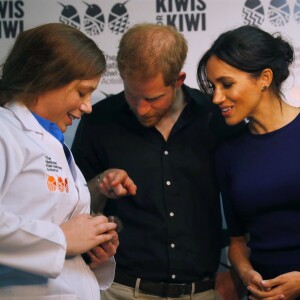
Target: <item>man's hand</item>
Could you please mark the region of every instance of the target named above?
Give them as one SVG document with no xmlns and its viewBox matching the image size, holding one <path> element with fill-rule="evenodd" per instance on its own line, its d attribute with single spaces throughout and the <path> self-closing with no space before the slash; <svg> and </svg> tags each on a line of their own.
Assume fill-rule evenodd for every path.
<svg viewBox="0 0 300 300">
<path fill-rule="evenodd" d="M 106 197 L 115 199 L 119 197 L 130 195 L 135 195 L 136 193 L 137 187 L 132 180 L 128 175 L 126 171 L 119 169 L 108 169 L 99 175 L 98 179 L 99 187 L 101 191 Z"/>
<path fill-rule="evenodd" d="M 113 230 L 113 231 L 108 232 L 113 235 L 113 238 L 109 241 L 101 244 L 87 252 L 86 255 L 88 255 L 90 261 L 89 265 L 91 269 L 95 269 L 100 265 L 105 262 L 116 253 L 117 249 L 119 245 L 119 241 L 117 232 Z"/>
</svg>

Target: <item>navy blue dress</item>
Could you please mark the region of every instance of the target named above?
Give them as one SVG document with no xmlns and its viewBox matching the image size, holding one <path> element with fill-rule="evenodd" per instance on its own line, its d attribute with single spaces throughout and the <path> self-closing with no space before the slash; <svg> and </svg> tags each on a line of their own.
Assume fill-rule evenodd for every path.
<svg viewBox="0 0 300 300">
<path fill-rule="evenodd" d="M 264 279 L 270 279 L 287 272 L 294 271 L 300 271 L 300 114 L 292 122 L 282 128 L 269 133 L 256 135 L 252 134 L 246 129 L 243 135 L 223 145 L 219 150 L 216 157 L 218 180 L 221 189 L 226 220 L 230 236 L 240 236 L 250 233 L 249 246 L 251 250 L 250 260 L 256 271 L 260 273 Z"/>
</svg>

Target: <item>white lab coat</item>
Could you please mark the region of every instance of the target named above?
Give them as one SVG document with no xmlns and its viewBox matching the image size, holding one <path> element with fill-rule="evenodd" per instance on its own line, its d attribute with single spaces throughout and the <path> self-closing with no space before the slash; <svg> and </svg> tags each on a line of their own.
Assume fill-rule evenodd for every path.
<svg viewBox="0 0 300 300">
<path fill-rule="evenodd" d="M 37 300 L 45 299 L 50 300 L 73 300 L 77 299 L 88 300 L 100 299 L 100 288 L 105 289 L 109 287 L 114 277 L 115 263 L 113 258 L 102 265 L 97 270 L 91 271 L 80 256 L 70 257 L 65 258 L 66 250 L 66 243 L 64 235 L 59 225 L 76 215 L 83 213 L 89 213 L 90 205 L 90 195 L 84 178 L 72 158 L 69 167 L 61 143 L 43 128 L 37 121 L 25 105 L 18 103 L 9 103 L 6 108 L 0 107 L 0 251 L 0 300 L 20 299 Z"/>
</svg>

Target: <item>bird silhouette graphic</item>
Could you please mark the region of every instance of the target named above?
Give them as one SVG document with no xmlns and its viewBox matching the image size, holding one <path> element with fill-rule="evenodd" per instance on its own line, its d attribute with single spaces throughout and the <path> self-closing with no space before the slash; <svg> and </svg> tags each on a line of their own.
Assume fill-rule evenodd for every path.
<svg viewBox="0 0 300 300">
<path fill-rule="evenodd" d="M 113 6 L 109 14 L 109 18 L 108 21 L 109 25 L 109 29 L 114 33 L 117 34 L 121 34 L 125 32 L 128 29 L 129 21 L 128 22 L 129 17 L 127 9 L 125 6 L 126 4 L 129 0 L 126 1 L 122 3 L 118 3 Z"/>
<path fill-rule="evenodd" d="M 288 4 L 286 0 L 271 0 L 268 9 L 268 17 L 271 24 L 276 27 L 280 27 L 285 25 L 289 21 L 290 13 L 290 9 Z"/>
<path fill-rule="evenodd" d="M 83 20 L 85 30 L 90 36 L 99 35 L 102 31 L 103 33 L 105 21 L 104 15 L 101 9 L 98 5 L 94 4 L 89 4 L 83 1 L 88 7 L 84 15 L 84 22 Z"/>
<path fill-rule="evenodd" d="M 59 20 L 61 23 L 69 25 L 78 29 L 80 29 L 80 17 L 75 7 L 71 5 L 65 5 L 59 2 L 58 2 L 62 7 L 63 5 L 63 9 L 60 15 Z"/>
<path fill-rule="evenodd" d="M 297 23 L 300 24 L 300 0 L 297 0 L 294 7 L 294 18 Z"/>
<path fill-rule="evenodd" d="M 264 19 L 264 9 L 260 0 L 247 0 L 244 5 L 242 13 L 243 13 L 243 15 L 244 23 L 248 25 L 260 25 L 263 23 Z"/>
</svg>

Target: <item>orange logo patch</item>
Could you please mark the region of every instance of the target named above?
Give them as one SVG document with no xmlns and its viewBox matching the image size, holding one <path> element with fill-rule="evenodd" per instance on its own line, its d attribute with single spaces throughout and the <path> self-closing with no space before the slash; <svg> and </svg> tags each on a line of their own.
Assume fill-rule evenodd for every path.
<svg viewBox="0 0 300 300">
<path fill-rule="evenodd" d="M 48 176 L 47 185 L 49 190 L 51 191 L 55 191 L 56 189 L 56 183 L 57 185 L 55 178 L 52 176 Z"/>
<path fill-rule="evenodd" d="M 61 192 L 65 191 L 64 190 L 64 183 L 62 178 L 60 177 L 58 177 L 58 190 Z"/>
<path fill-rule="evenodd" d="M 68 180 L 69 179 L 65 178 L 65 189 L 68 194 L 69 191 Z"/>
<path fill-rule="evenodd" d="M 64 190 L 68 193 L 69 192 L 68 179 L 66 178 L 64 179 L 58 176 L 56 176 L 57 178 L 56 180 L 55 176 L 48 175 L 47 180 L 47 186 L 49 191 L 56 191 L 54 190 L 58 189 L 58 191 L 63 192 Z"/>
</svg>

